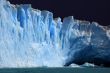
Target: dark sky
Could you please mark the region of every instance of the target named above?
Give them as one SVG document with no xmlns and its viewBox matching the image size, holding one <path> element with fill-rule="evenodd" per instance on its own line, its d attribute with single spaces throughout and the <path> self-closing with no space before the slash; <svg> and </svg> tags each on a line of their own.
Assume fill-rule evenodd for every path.
<svg viewBox="0 0 110 73">
<path fill-rule="evenodd" d="M 74 16 L 75 19 L 85 20 L 92 21 L 90 22 L 95 21 L 102 25 L 110 25 L 110 4 L 109 0 L 9 0 L 11 3 L 16 4 L 32 4 L 32 7 L 37 9 L 44 10 L 48 10 L 54 13 L 54 17 L 59 17 L 63 18 L 69 16 Z"/>
</svg>

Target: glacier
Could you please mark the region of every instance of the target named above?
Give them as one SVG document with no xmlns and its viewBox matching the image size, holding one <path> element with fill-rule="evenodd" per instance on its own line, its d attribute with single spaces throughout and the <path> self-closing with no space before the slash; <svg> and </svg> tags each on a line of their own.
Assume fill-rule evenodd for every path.
<svg viewBox="0 0 110 73">
<path fill-rule="evenodd" d="M 79 63 L 83 64 L 85 62 L 91 62 L 99 64 L 105 63 L 110 63 L 110 30 L 109 26 L 102 26 L 97 23 L 98 22 L 93 22 L 91 23 L 87 21 L 83 21 L 75 19 L 74 18 L 73 16 L 65 17 L 62 22 L 61 17 L 55 18 L 53 18 L 53 13 L 45 10 L 42 11 L 37 9 L 33 9 L 30 4 L 26 4 L 16 5 L 10 4 L 10 2 L 5 0 L 0 0 L 0 68 L 9 67 L 41 67 L 45 66 L 50 67 L 60 67 L 67 66 L 73 63 L 79 64 Z M 99 60 L 98 62 L 96 61 Z"/>
</svg>

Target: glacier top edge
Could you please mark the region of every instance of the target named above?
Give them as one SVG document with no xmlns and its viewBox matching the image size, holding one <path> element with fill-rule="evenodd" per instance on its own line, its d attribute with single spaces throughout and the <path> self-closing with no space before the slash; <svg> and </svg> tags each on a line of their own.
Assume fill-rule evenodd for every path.
<svg viewBox="0 0 110 73">
<path fill-rule="evenodd" d="M 41 10 L 37 9 L 32 8 L 31 4 L 22 4 L 18 5 L 17 3 L 17 5 L 11 4 L 10 3 L 8 0 L 0 0 L 0 2 L 3 6 L 3 4 L 7 4 L 16 8 L 19 7 L 23 7 L 30 8 L 34 11 L 39 12 L 40 10 L 41 12 Z M 74 16 L 67 16 L 69 17 L 64 17 L 63 19 L 64 22 L 65 18 L 70 18 L 71 17 L 75 20 L 76 20 L 80 23 L 85 23 L 90 24 L 95 23 L 95 24 L 103 27 L 103 25 L 99 25 L 99 23 L 95 21 L 90 22 L 85 20 L 79 20 L 74 18 Z M 53 13 L 47 10 L 43 10 L 42 11 L 42 12 L 49 13 L 53 14 Z M 61 19 L 62 22 L 62 20 L 59 16 L 58 18 L 52 18 L 55 20 L 59 18 Z M 105 28 L 109 27 L 109 24 L 108 26 L 104 26 Z"/>
</svg>

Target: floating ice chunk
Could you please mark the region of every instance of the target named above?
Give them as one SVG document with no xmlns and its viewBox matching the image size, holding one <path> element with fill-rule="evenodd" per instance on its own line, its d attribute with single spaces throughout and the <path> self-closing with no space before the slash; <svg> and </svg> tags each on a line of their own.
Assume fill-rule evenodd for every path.
<svg viewBox="0 0 110 73">
<path fill-rule="evenodd" d="M 85 63 L 81 66 L 88 67 L 95 67 L 95 65 L 90 63 L 86 63 L 88 62 Z"/>
<path fill-rule="evenodd" d="M 81 66 L 76 64 L 71 64 L 70 67 L 79 68 L 81 68 Z"/>
</svg>

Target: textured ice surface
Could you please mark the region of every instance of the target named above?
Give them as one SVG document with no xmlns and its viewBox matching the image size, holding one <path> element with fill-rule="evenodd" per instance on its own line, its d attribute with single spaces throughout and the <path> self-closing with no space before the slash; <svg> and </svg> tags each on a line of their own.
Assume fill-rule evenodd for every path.
<svg viewBox="0 0 110 73">
<path fill-rule="evenodd" d="M 8 2 L 4 0 L 0 0 L 0 67 L 38 67 L 42 66 L 55 67 L 61 67 L 72 62 L 72 61 L 76 62 L 81 61 L 85 56 L 85 58 L 89 56 L 85 54 L 89 51 L 91 56 L 91 54 L 94 54 L 89 50 L 93 51 L 94 53 L 95 49 L 97 51 L 95 55 L 97 55 L 97 57 L 105 59 L 107 58 L 107 61 L 110 61 L 110 35 L 110 30 L 106 27 L 101 26 L 94 22 L 92 23 L 90 23 L 86 21 L 82 21 L 76 20 L 71 16 L 64 18 L 63 22 L 61 22 L 61 18 L 59 18 L 53 19 L 53 15 L 51 12 L 47 11 L 42 11 L 35 9 L 31 8 L 31 5 L 27 4 L 21 5 L 13 5 Z M 91 49 L 90 47 L 88 51 L 82 51 L 86 48 L 90 46 L 92 46 L 92 50 Z M 81 51 L 81 55 L 80 53 Z"/>
</svg>

